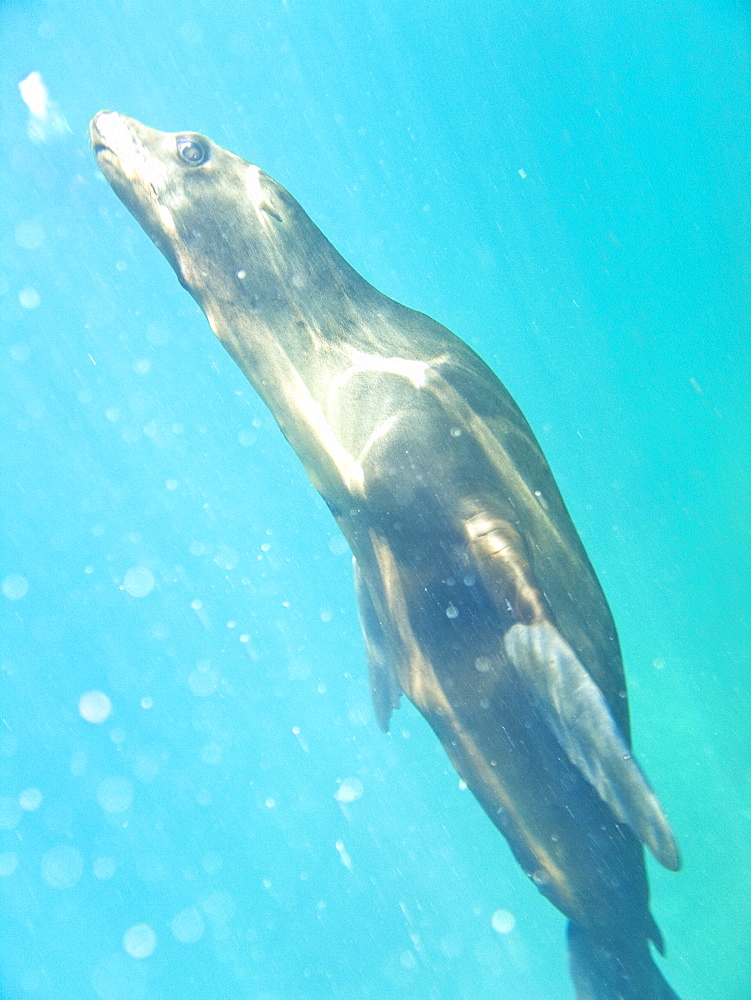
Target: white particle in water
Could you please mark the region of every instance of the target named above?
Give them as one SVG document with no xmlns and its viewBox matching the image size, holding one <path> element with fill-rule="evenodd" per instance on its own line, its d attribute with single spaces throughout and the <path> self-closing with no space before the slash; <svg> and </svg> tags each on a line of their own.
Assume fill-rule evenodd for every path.
<svg viewBox="0 0 751 1000">
<path fill-rule="evenodd" d="M 23 811 L 19 803 L 16 799 L 9 796 L 2 796 L 0 799 L 0 830 L 13 830 L 20 822 L 23 815 Z"/>
<path fill-rule="evenodd" d="M 355 777 L 350 777 L 343 779 L 334 795 L 335 799 L 341 803 L 350 803 L 359 800 L 363 794 L 363 785 L 359 778 Z"/>
<path fill-rule="evenodd" d="M 153 589 L 156 582 L 154 576 L 148 568 L 141 566 L 133 567 L 126 572 L 121 588 L 133 597 L 140 598 L 147 596 Z"/>
<path fill-rule="evenodd" d="M 15 232 L 15 240 L 18 246 L 27 249 L 37 249 L 43 245 L 45 237 L 45 232 L 43 227 L 37 220 L 30 220 L 19 223 L 16 227 Z"/>
<path fill-rule="evenodd" d="M 96 996 L 102 1000 L 145 1000 L 147 989 L 147 981 L 143 967 L 132 961 L 123 951 L 106 956 L 94 968 L 91 975 L 91 984 Z"/>
<path fill-rule="evenodd" d="M 167 327 L 160 325 L 162 324 L 152 323 L 147 326 L 146 334 L 149 343 L 154 346 L 163 346 L 169 341 L 170 337 Z"/>
<path fill-rule="evenodd" d="M 147 924 L 138 924 L 128 929 L 123 936 L 123 946 L 126 952 L 134 958 L 141 959 L 149 957 L 154 951 L 156 947 L 157 941 L 156 935 L 153 929 Z"/>
<path fill-rule="evenodd" d="M 102 692 L 97 690 L 87 692 L 80 697 L 78 705 L 81 716 L 87 721 L 98 724 L 103 722 L 110 716 L 112 709 L 112 705 L 108 696 Z"/>
<path fill-rule="evenodd" d="M 237 552 L 229 546 L 224 544 L 217 545 L 216 553 L 213 560 L 220 568 L 228 571 L 233 569 L 237 566 L 239 559 Z"/>
<path fill-rule="evenodd" d="M 236 911 L 236 904 L 234 899 L 228 892 L 217 891 L 202 899 L 201 904 L 203 910 L 207 917 L 213 922 L 217 924 L 225 924 L 230 922 L 234 916 Z"/>
<path fill-rule="evenodd" d="M 352 870 L 353 865 L 351 857 L 346 849 L 343 841 L 337 840 L 335 844 L 336 849 L 339 854 L 341 862 L 348 870 Z"/>
<path fill-rule="evenodd" d="M 79 777 L 84 774 L 88 765 L 88 760 L 86 756 L 83 752 L 79 751 L 72 756 L 70 764 L 70 773 L 74 776 Z"/>
<path fill-rule="evenodd" d="M 0 853 L 0 877 L 9 877 L 16 869 L 18 865 L 18 857 L 16 852 L 6 852 Z"/>
<path fill-rule="evenodd" d="M 198 942 L 204 933 L 204 920 L 200 913 L 194 906 L 178 912 L 171 921 L 171 928 L 173 936 L 182 944 L 192 944 Z"/>
<path fill-rule="evenodd" d="M 93 868 L 93 873 L 95 877 L 103 881 L 109 879 L 114 875 L 116 866 L 114 860 L 109 857 L 99 857 L 94 861 Z"/>
<path fill-rule="evenodd" d="M 204 855 L 204 856 L 201 860 L 202 867 L 207 874 L 215 874 L 220 871 L 223 865 L 223 860 L 221 856 L 218 852 L 212 851 Z"/>
<path fill-rule="evenodd" d="M 139 781 L 146 783 L 153 781 L 158 776 L 160 769 L 159 760 L 154 756 L 147 754 L 140 754 L 135 757 L 132 767 L 134 777 Z"/>
<path fill-rule="evenodd" d="M 41 298 L 37 290 L 31 286 L 25 286 L 18 294 L 18 298 L 19 302 L 23 308 L 30 310 L 38 308 L 41 303 Z"/>
<path fill-rule="evenodd" d="M 188 684 L 192 693 L 196 696 L 201 697 L 206 697 L 212 694 L 216 689 L 219 679 L 217 674 L 214 670 L 210 668 L 209 661 L 202 661 L 197 665 L 197 669 L 190 674 L 188 680 Z"/>
<path fill-rule="evenodd" d="M 463 946 L 461 940 L 457 935 L 449 933 L 443 936 L 440 941 L 440 945 L 441 951 L 446 958 L 453 959 L 460 957 L 463 951 Z"/>
<path fill-rule="evenodd" d="M 491 920 L 491 924 L 494 930 L 500 934 L 508 934 L 514 929 L 516 922 L 515 918 L 512 913 L 504 909 L 498 909 L 492 915 Z"/>
<path fill-rule="evenodd" d="M 102 809 L 107 813 L 114 814 L 126 811 L 131 805 L 133 798 L 133 785 L 129 780 L 121 777 L 111 777 L 100 782 L 97 788 L 97 800 Z"/>
<path fill-rule="evenodd" d="M 332 554 L 340 556 L 346 554 L 349 550 L 348 544 L 345 538 L 340 535 L 335 535 L 329 540 L 328 547 Z"/>
<path fill-rule="evenodd" d="M 9 348 L 10 355 L 13 360 L 19 362 L 25 362 L 30 356 L 31 350 L 28 344 L 16 343 Z"/>
<path fill-rule="evenodd" d="M 57 889 L 68 889 L 74 887 L 82 876 L 84 868 L 84 861 L 81 852 L 71 845 L 60 845 L 48 851 L 43 855 L 41 863 L 41 872 L 44 882 L 51 887 Z"/>
<path fill-rule="evenodd" d="M 43 798 L 41 791 L 36 788 L 28 788 L 23 791 L 19 797 L 19 804 L 24 811 L 35 811 L 41 805 Z"/>
<path fill-rule="evenodd" d="M 257 441 L 257 435 L 248 429 L 243 429 L 238 434 L 238 440 L 242 447 L 251 447 Z"/>
<path fill-rule="evenodd" d="M 2 592 L 5 597 L 10 600 L 19 600 L 26 596 L 30 587 L 27 579 L 20 574 L 9 574 L 2 580 Z"/>
</svg>

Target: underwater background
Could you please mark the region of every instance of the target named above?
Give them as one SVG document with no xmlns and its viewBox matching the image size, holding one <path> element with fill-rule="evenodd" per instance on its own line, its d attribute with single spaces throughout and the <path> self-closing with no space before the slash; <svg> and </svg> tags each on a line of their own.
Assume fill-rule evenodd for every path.
<svg viewBox="0 0 751 1000">
<path fill-rule="evenodd" d="M 281 434 L 163 258 L 101 177 L 87 142 L 88 119 L 105 107 L 164 130 L 196 130 L 260 166 L 287 187 L 349 262 L 381 291 L 440 320 L 479 351 L 510 389 L 538 436 L 614 611 L 624 652 L 636 753 L 667 810 L 682 850 L 684 870 L 670 874 L 648 858 L 654 914 L 666 939 L 665 975 L 683 1000 L 751 998 L 751 762 L 749 614 L 751 11 L 736 0 L 481 2 L 311 0 L 0 2 L 2 474 L 0 724 L 0 983 L 1 1000 L 303 1000 L 572 1000 L 562 916 L 535 891 L 415 710 L 404 700 L 387 737 L 374 722 L 346 545 Z"/>
</svg>

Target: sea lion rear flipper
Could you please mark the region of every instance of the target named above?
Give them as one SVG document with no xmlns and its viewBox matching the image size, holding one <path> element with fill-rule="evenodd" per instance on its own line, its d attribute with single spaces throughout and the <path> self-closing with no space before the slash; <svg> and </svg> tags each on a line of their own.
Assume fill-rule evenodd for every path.
<svg viewBox="0 0 751 1000">
<path fill-rule="evenodd" d="M 663 810 L 630 751 L 601 691 L 556 626 L 524 552 L 522 537 L 510 523 L 481 515 L 467 521 L 470 549 L 485 587 L 504 618 L 516 619 L 503 634 L 502 644 L 508 660 L 518 672 L 543 719 L 566 754 L 620 821 L 626 823 L 664 866 L 675 871 L 680 865 L 677 846 Z"/>
<path fill-rule="evenodd" d="M 360 621 L 366 649 L 371 691 L 377 721 L 384 731 L 388 731 L 391 712 L 398 707 L 402 691 L 393 664 L 393 660 L 383 628 L 380 622 L 367 585 L 356 559 L 353 558 L 354 578 Z"/>
<path fill-rule="evenodd" d="M 582 1000 L 679 1000 L 678 996 L 665 980 L 653 959 L 647 942 L 642 939 L 623 939 L 615 949 L 611 942 L 600 939 L 597 934 L 569 922 L 567 931 L 570 969 L 576 992 L 576 996 Z"/>
</svg>

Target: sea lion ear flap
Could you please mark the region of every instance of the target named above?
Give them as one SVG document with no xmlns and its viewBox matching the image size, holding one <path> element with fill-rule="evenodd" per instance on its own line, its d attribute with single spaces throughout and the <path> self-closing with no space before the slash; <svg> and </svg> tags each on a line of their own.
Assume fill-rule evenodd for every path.
<svg viewBox="0 0 751 1000">
<path fill-rule="evenodd" d="M 366 649 L 371 691 L 377 721 L 384 732 L 388 732 L 392 710 L 399 708 L 400 698 L 402 693 L 385 633 L 377 615 L 369 590 L 357 561 L 353 558 L 355 585 L 360 621 Z"/>
<path fill-rule="evenodd" d="M 600 690 L 583 666 L 572 649 L 549 620 L 528 624 L 516 623 L 504 634 L 503 643 L 507 657 L 524 680 L 536 706 L 567 756 L 612 810 L 617 820 L 629 825 L 637 837 L 665 867 L 676 871 L 680 866 L 677 845 L 660 804 L 635 760 L 616 723 Z"/>
</svg>

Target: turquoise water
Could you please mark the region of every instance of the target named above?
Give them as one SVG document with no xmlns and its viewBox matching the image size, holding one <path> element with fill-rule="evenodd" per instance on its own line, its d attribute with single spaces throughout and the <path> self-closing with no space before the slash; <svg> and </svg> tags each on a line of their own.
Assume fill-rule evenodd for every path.
<svg viewBox="0 0 751 1000">
<path fill-rule="evenodd" d="M 751 998 L 751 840 L 749 688 L 749 234 L 751 17 L 744 3 L 719 2 L 396 3 L 310 2 L 58 3 L 1 4 L 2 102 L 0 321 L 3 367 L 2 686 L 0 690 L 0 994 L 4 1000 L 193 1000 L 200 997 L 258 1000 L 571 1000 L 561 916 L 535 892 L 415 711 L 404 704 L 386 737 L 374 723 L 346 553 L 337 529 L 275 426 L 159 253 L 99 175 L 86 139 L 88 119 L 104 107 L 166 130 L 198 130 L 259 165 L 288 187 L 346 258 L 382 291 L 442 321 L 480 351 L 510 388 L 538 435 L 612 605 L 624 647 L 636 750 L 669 813 L 683 852 L 684 871 L 673 875 L 649 861 L 654 911 L 667 943 L 666 975 L 683 1000 Z M 39 72 L 50 103 L 45 110 L 18 83 Z"/>
</svg>

